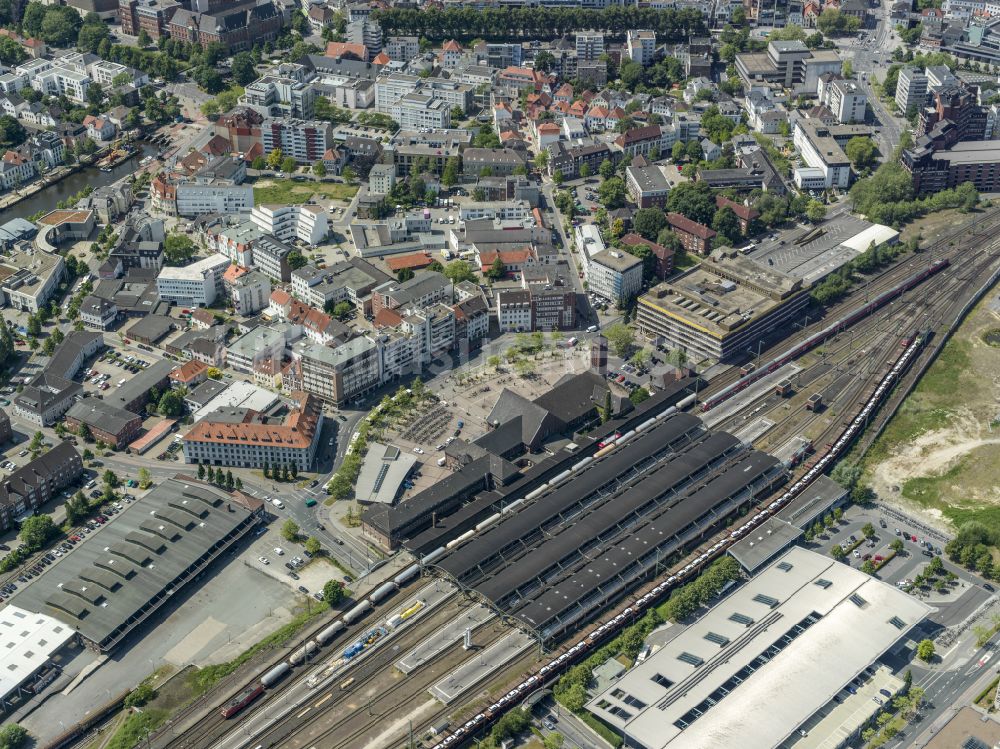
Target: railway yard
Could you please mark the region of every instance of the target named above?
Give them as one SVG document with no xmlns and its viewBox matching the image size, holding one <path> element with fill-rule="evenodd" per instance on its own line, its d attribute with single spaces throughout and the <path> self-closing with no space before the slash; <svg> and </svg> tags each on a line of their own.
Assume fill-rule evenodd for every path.
<svg viewBox="0 0 1000 749">
<path fill-rule="evenodd" d="M 1000 270 L 1000 240 L 994 238 L 1000 211 L 979 215 L 972 229 L 964 225 L 869 280 L 817 321 L 761 351 L 749 376 L 733 366 L 697 394 L 698 406 L 685 412 L 693 397 L 652 398 L 634 415 L 596 430 L 576 454 L 555 454 L 523 480 L 439 513 L 433 527 L 415 528 L 402 545 L 423 564 L 423 577 L 401 583 L 399 592 L 371 604 L 341 630 L 302 654 L 305 662 L 229 720 L 218 709 L 249 684 L 229 682 L 150 739 L 150 746 L 219 748 L 392 746 L 412 738 L 429 746 L 456 746 L 483 733 L 491 723 L 665 596 L 775 512 L 798 501 L 810 482 L 856 445 L 865 446 L 936 351 L 948 329 L 978 289 Z M 320 640 L 327 621 L 301 642 Z M 446 723 L 451 727 L 432 737 L 427 729 Z"/>
</svg>

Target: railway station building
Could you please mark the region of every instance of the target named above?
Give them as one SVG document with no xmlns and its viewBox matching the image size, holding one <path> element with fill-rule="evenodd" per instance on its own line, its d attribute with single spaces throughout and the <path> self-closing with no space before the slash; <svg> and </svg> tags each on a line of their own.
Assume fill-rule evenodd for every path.
<svg viewBox="0 0 1000 749">
<path fill-rule="evenodd" d="M 787 480 L 785 470 L 777 459 L 750 448 L 729 433 L 708 431 L 698 417 L 677 411 L 639 433 L 623 446 L 586 464 L 578 462 L 571 475 L 560 474 L 518 510 L 476 535 L 475 541 L 458 545 L 432 564 L 432 568 L 503 615 L 512 618 L 544 642 L 579 626 L 632 588 L 667 569 L 715 529 Z"/>
<path fill-rule="evenodd" d="M 100 527 L 88 542 L 80 545 L 45 574 L 22 588 L 11 600 L 12 605 L 29 612 L 48 616 L 66 625 L 84 646 L 106 654 L 118 648 L 127 637 L 248 533 L 261 521 L 263 502 L 237 492 L 230 493 L 180 474 L 155 487 L 142 501 L 128 506 L 114 522 Z"/>
<path fill-rule="evenodd" d="M 868 720 L 878 712 L 887 692 L 894 695 L 903 687 L 904 681 L 877 660 L 886 653 L 901 647 L 911 630 L 933 610 L 927 604 L 848 565 L 795 546 L 689 626 L 669 628 L 665 644 L 615 682 L 592 697 L 585 708 L 624 736 L 624 746 L 633 749 L 716 749 L 722 746 L 813 748 L 850 746 Z"/>
<path fill-rule="evenodd" d="M 638 298 L 637 319 L 640 332 L 660 345 L 684 351 L 690 361 L 712 360 L 725 361 L 742 357 L 775 331 L 800 316 L 809 302 L 808 288 L 801 280 L 760 265 L 734 252 L 717 252 L 704 262 L 671 281 L 660 283 Z"/>
</svg>

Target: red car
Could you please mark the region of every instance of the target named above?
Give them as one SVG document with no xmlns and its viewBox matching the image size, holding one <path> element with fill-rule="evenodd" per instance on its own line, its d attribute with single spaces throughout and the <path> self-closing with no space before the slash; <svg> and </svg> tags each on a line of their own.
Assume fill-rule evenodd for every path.
<svg viewBox="0 0 1000 749">
<path fill-rule="evenodd" d="M 876 555 L 874 558 L 875 563 L 876 562 L 880 562 L 884 560 L 884 557 L 880 555 Z"/>
<path fill-rule="evenodd" d="M 82 537 L 78 535 L 75 534 L 69 538 L 71 541 L 78 542 L 82 540 Z"/>
<path fill-rule="evenodd" d="M 913 542 L 917 542 L 918 539 L 917 538 L 914 534 L 913 536 L 912 534 L 911 539 Z"/>
</svg>

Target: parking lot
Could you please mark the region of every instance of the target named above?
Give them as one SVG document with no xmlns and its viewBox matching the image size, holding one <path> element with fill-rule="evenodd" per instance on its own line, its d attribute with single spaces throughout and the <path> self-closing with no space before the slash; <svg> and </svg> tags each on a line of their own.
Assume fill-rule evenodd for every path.
<svg viewBox="0 0 1000 749">
<path fill-rule="evenodd" d="M 945 605 L 956 602 L 972 589 L 980 588 L 979 595 L 984 595 L 981 580 L 962 568 L 951 563 L 943 553 L 943 542 L 920 532 L 913 526 L 884 515 L 876 508 L 853 506 L 846 510 L 841 521 L 809 545 L 818 553 L 829 554 L 833 546 L 838 544 L 845 548 L 854 544 L 851 538 L 863 540 L 843 561 L 859 569 L 867 561 L 877 562 L 876 557 L 887 558 L 892 552 L 891 544 L 897 539 L 902 542 L 902 550 L 875 574 L 876 578 L 903 588 L 933 604 Z M 940 578 L 950 572 L 958 576 L 956 581 L 937 590 L 932 587 L 917 588 L 911 585 L 914 579 L 923 572 L 933 557 L 941 557 L 944 573 Z M 875 536 L 870 540 L 864 540 L 863 527 L 869 522 L 875 527 Z"/>
</svg>

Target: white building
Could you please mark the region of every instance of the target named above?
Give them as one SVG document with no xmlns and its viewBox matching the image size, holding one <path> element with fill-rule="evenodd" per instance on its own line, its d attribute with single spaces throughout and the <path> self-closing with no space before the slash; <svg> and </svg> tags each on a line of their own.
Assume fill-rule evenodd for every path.
<svg viewBox="0 0 1000 749">
<path fill-rule="evenodd" d="M 895 101 L 899 112 L 904 114 L 914 109 L 918 110 L 922 108 L 926 102 L 929 82 L 924 72 L 912 67 L 905 67 L 899 70 L 895 95 Z"/>
<path fill-rule="evenodd" d="M 880 689 L 891 695 L 903 688 L 903 680 L 873 663 L 903 640 L 933 610 L 927 604 L 848 565 L 796 546 L 668 640 L 661 648 L 595 695 L 585 707 L 625 737 L 627 746 L 651 749 L 718 749 L 722 747 L 772 747 L 798 745 L 812 747 L 861 746 L 851 739 L 888 701 Z"/>
<path fill-rule="evenodd" d="M 241 315 L 250 315 L 267 307 L 271 292 L 271 283 L 267 275 L 259 271 L 251 271 L 238 276 L 232 281 L 226 281 L 230 299 L 237 313 Z"/>
<path fill-rule="evenodd" d="M 868 99 L 866 95 L 855 82 L 841 79 L 836 79 L 825 81 L 821 79 L 819 85 L 819 100 L 829 108 L 841 123 L 861 123 L 865 122 Z"/>
<path fill-rule="evenodd" d="M 822 170 L 824 175 L 825 188 L 834 187 L 845 189 L 850 185 L 851 169 L 850 162 L 843 150 L 831 134 L 829 128 L 813 121 L 800 119 L 796 121 L 793 133 L 793 143 L 808 166 Z"/>
<path fill-rule="evenodd" d="M 496 305 L 496 313 L 500 332 L 527 332 L 532 330 L 532 304 L 530 291 L 526 289 L 516 288 L 497 289 L 495 293 Z"/>
<path fill-rule="evenodd" d="M 645 67 L 652 63 L 656 46 L 656 36 L 654 31 L 650 30 L 629 30 L 627 33 L 626 46 L 626 53 L 630 60 Z"/>
<path fill-rule="evenodd" d="M 279 117 L 292 117 L 308 119 L 313 118 L 316 93 L 315 87 L 307 81 L 308 73 L 303 65 L 292 63 L 282 63 L 272 73 L 264 76 L 249 84 L 245 89 L 241 103 L 251 106 L 266 116 Z"/>
<path fill-rule="evenodd" d="M 412 92 L 401 97 L 390 109 L 390 116 L 400 124 L 401 129 L 406 130 L 434 129 L 449 128 L 451 123 L 450 114 L 450 109 L 446 102 L 428 93 Z"/>
<path fill-rule="evenodd" d="M 24 251 L 16 251 L 4 258 L 1 267 L 6 275 L 0 283 L 0 301 L 12 308 L 31 313 L 37 313 L 53 295 L 66 274 L 64 258 L 60 255 L 32 248 Z"/>
<path fill-rule="evenodd" d="M 575 33 L 575 48 L 578 60 L 583 61 L 591 61 L 596 60 L 605 53 L 604 36 L 603 32 L 597 31 L 581 31 Z"/>
<path fill-rule="evenodd" d="M 369 184 L 368 189 L 370 194 L 377 195 L 388 195 L 395 183 L 396 171 L 394 164 L 375 164 L 372 168 L 369 174 Z"/>
<path fill-rule="evenodd" d="M 238 185 L 226 180 L 205 183 L 197 182 L 181 182 L 176 187 L 176 195 L 177 215 L 185 217 L 194 217 L 210 213 L 231 214 L 248 212 L 253 208 L 254 202 L 253 189 L 251 185 Z"/>
<path fill-rule="evenodd" d="M 164 266 L 157 277 L 157 288 L 161 300 L 189 306 L 207 306 L 213 303 L 219 293 L 223 293 L 223 276 L 230 263 L 228 258 L 220 254 L 215 254 L 209 257 L 183 267 Z"/>
<path fill-rule="evenodd" d="M 624 306 L 633 298 L 639 294 L 642 288 L 643 261 L 631 254 L 616 250 L 605 250 L 590 257 L 586 267 L 586 274 L 589 291 L 620 306 Z"/>
<path fill-rule="evenodd" d="M 261 232 L 272 235 L 283 242 L 297 239 L 312 245 L 318 244 L 327 236 L 329 229 L 329 219 L 327 213 L 318 205 L 272 205 L 255 206 L 251 212 L 251 219 Z"/>
</svg>

